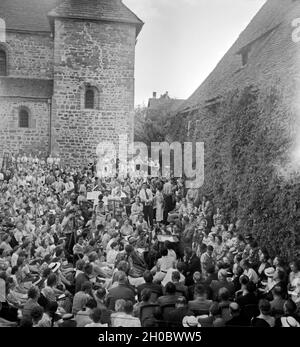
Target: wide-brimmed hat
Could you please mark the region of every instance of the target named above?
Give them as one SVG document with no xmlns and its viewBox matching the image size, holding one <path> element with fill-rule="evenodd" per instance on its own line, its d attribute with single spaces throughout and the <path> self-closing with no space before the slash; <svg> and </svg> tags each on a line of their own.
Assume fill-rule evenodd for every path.
<svg viewBox="0 0 300 347">
<path fill-rule="evenodd" d="M 225 269 L 220 269 L 218 272 L 218 276 L 226 277 L 230 275 L 230 273 Z"/>
<path fill-rule="evenodd" d="M 183 327 L 201 327 L 201 325 L 198 321 L 198 319 L 194 316 L 185 316 L 182 321 Z"/>
<path fill-rule="evenodd" d="M 128 240 L 129 244 L 133 244 L 137 242 L 139 240 L 137 238 L 133 237 L 129 237 Z"/>
<path fill-rule="evenodd" d="M 237 254 L 238 252 L 238 251 L 235 247 L 231 247 L 229 250 L 229 252 L 233 254 Z"/>
<path fill-rule="evenodd" d="M 272 267 L 270 267 L 266 269 L 265 268 L 264 272 L 267 277 L 273 277 L 274 273 L 275 273 L 275 269 Z"/>
<path fill-rule="evenodd" d="M 291 316 L 287 316 L 289 317 L 281 317 L 282 328 L 283 327 L 300 327 L 300 325 L 297 321 L 296 319 Z"/>
<path fill-rule="evenodd" d="M 43 283 L 43 278 L 41 277 L 39 277 L 36 281 L 32 283 L 33 286 L 37 286 L 41 285 L 42 281 Z"/>
<path fill-rule="evenodd" d="M 74 318 L 74 315 L 70 313 L 66 313 L 68 314 L 64 314 L 62 317 L 62 320 L 67 321 L 65 320 L 70 320 Z"/>
<path fill-rule="evenodd" d="M 54 263 L 50 263 L 49 266 L 50 270 L 53 272 L 55 272 L 60 268 L 61 264 L 57 262 L 52 262 Z"/>
</svg>

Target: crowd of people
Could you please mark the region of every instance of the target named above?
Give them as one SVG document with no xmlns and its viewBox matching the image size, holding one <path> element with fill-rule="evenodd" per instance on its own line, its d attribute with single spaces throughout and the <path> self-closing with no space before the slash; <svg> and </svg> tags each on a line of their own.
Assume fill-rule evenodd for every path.
<svg viewBox="0 0 300 347">
<path fill-rule="evenodd" d="M 238 220 L 234 221 L 226 220 L 220 206 L 215 206 L 212 199 L 200 195 L 198 190 L 186 189 L 183 178 L 145 177 L 124 178 L 112 177 L 101 178 L 97 176 L 96 165 L 92 164 L 82 167 L 63 167 L 58 159 L 42 160 L 35 156 L 13 158 L 0 175 L 0 326 L 41 327 L 236 327 L 244 326 L 265 327 L 300 327 L 300 259 L 286 260 L 279 257 L 271 258 L 267 249 L 260 247 L 253 235 L 245 235 Z"/>
</svg>

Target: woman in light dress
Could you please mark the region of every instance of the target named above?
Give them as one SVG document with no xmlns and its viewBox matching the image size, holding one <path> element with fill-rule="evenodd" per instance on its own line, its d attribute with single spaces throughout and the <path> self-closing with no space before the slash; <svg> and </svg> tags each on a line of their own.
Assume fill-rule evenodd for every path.
<svg viewBox="0 0 300 347">
<path fill-rule="evenodd" d="M 162 222 L 164 218 L 164 197 L 161 189 L 158 189 L 156 193 L 154 202 L 156 210 L 156 222 Z"/>
<path fill-rule="evenodd" d="M 139 214 L 143 213 L 143 203 L 142 205 L 140 198 L 138 196 L 135 198 L 135 202 L 132 205 L 131 209 L 131 213 L 130 218 L 133 224 L 136 224 Z"/>
</svg>

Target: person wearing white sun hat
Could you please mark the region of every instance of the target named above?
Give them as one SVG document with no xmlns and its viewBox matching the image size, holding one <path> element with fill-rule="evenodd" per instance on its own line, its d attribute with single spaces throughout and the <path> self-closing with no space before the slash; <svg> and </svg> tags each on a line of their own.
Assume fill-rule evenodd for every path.
<svg viewBox="0 0 300 347">
<path fill-rule="evenodd" d="M 297 316 L 297 305 L 291 299 L 287 299 L 289 300 L 286 300 L 283 306 L 284 315 L 283 316 L 276 319 L 275 323 L 275 327 L 300 327 L 300 319 L 298 314 Z"/>
<path fill-rule="evenodd" d="M 184 327 L 188 328 L 201 327 L 201 325 L 198 321 L 198 318 L 194 316 L 185 316 L 182 321 L 183 328 Z"/>
</svg>

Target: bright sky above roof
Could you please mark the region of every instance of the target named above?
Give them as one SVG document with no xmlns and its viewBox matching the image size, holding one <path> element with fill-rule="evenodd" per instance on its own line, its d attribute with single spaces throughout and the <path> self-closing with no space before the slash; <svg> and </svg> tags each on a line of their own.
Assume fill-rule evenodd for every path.
<svg viewBox="0 0 300 347">
<path fill-rule="evenodd" d="M 171 97 L 185 99 L 189 97 L 211 72 L 223 56 L 235 41 L 261 7 L 267 0 L 123 0 L 123 2 L 143 20 L 145 24 L 139 36 L 136 51 L 136 84 L 135 101 L 136 105 L 146 104 L 153 91 L 157 92 L 159 96 L 167 91 Z"/>
</svg>

